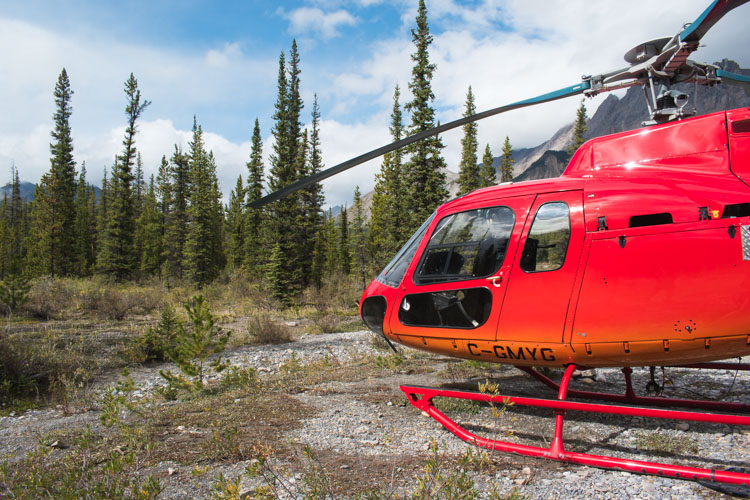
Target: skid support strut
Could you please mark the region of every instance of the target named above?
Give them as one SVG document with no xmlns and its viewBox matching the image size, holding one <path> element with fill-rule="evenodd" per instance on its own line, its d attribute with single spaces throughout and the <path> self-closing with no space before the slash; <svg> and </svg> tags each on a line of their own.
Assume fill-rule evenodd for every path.
<svg viewBox="0 0 750 500">
<path fill-rule="evenodd" d="M 713 413 L 690 412 L 677 410 L 567 401 L 565 397 L 581 391 L 567 391 L 575 366 L 569 364 L 560 383 L 557 400 L 497 395 L 466 391 L 448 390 L 414 386 L 400 386 L 412 405 L 428 414 L 461 439 L 477 446 L 491 450 L 549 459 L 601 468 L 699 481 L 707 485 L 717 484 L 736 485 L 750 488 L 750 477 L 748 473 L 682 466 L 573 452 L 565 450 L 562 437 L 564 418 L 567 411 L 576 411 L 702 422 L 750 426 L 750 416 Z M 488 403 L 549 408 L 555 411 L 555 424 L 554 437 L 549 448 L 544 448 L 485 438 L 474 434 L 453 421 L 435 407 L 432 400 L 436 397 L 456 398 Z M 597 393 L 588 393 L 590 398 Z"/>
</svg>

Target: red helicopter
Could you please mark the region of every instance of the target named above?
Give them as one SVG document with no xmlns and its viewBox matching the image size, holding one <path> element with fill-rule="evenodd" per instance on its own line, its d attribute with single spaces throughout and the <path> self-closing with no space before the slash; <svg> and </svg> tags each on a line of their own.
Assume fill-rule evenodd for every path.
<svg viewBox="0 0 750 500">
<path fill-rule="evenodd" d="M 690 118 L 686 94 L 670 88 L 677 83 L 742 85 L 750 95 L 750 78 L 686 59 L 698 48 L 702 36 L 728 12 L 749 0 L 715 0 L 698 18 L 674 36 L 642 43 L 626 53 L 627 68 L 585 78 L 576 85 L 453 121 L 380 148 L 298 181 L 249 205 L 256 208 L 344 170 L 423 138 L 504 112 L 581 94 L 587 96 L 638 85 L 644 88 L 650 116 L 644 128 L 590 140 L 579 148 L 560 178 L 497 185 L 481 189 L 442 205 L 419 229 L 364 292 L 359 310 L 365 324 L 389 342 L 459 358 L 512 364 L 559 392 L 557 400 L 486 394 L 436 388 L 402 386 L 410 402 L 465 441 L 490 449 L 604 468 L 694 480 L 726 492 L 750 495 L 750 470 L 719 470 L 622 459 L 569 451 L 563 446 L 562 431 L 566 410 L 750 426 L 750 404 L 637 396 L 631 381 L 632 366 L 686 366 L 694 368 L 750 370 L 750 364 L 715 362 L 750 355 L 750 107 Z M 556 424 L 551 447 L 544 448 L 479 437 L 458 425 L 434 406 L 435 396 L 554 409 Z M 594 367 L 623 367 L 626 389 L 623 395 L 568 389 L 574 370 Z M 534 368 L 565 367 L 559 384 Z M 603 400 L 618 405 L 569 401 L 567 397 Z"/>
</svg>

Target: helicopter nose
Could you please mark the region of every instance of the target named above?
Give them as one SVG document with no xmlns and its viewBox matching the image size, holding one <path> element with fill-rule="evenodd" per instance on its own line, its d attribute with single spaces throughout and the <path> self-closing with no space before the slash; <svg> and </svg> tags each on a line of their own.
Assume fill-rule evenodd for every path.
<svg viewBox="0 0 750 500">
<path fill-rule="evenodd" d="M 366 297 L 362 303 L 361 312 L 361 316 L 366 326 L 372 331 L 382 335 L 384 333 L 383 324 L 385 318 L 387 306 L 387 300 L 382 295 Z"/>
</svg>

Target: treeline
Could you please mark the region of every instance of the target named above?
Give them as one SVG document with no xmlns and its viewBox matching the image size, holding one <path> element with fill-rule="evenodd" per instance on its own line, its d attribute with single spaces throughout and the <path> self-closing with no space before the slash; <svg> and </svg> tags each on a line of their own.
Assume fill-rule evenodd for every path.
<svg viewBox="0 0 750 500">
<path fill-rule="evenodd" d="M 121 150 L 103 176 L 99 197 L 88 180 L 85 161 L 77 171 L 70 122 L 73 92 L 65 68 L 61 72 L 54 90 L 56 109 L 50 147 L 50 168 L 36 187 L 33 201 L 26 203 L 20 198 L 18 172 L 14 169 L 11 196 L 0 201 L 0 301 L 8 302 L 16 289 L 21 295 L 27 280 L 42 276 L 102 276 L 117 282 L 158 278 L 167 282 L 188 281 L 200 287 L 216 279 L 226 269 L 238 269 L 265 283 L 273 294 L 287 303 L 308 287 L 351 274 L 366 282 L 387 262 L 410 235 L 447 197 L 441 139 L 435 136 L 385 155 L 376 180 L 369 222 L 356 187 L 353 206 L 335 217 L 323 211 L 324 197 L 319 183 L 260 209 L 249 209 L 246 204 L 263 196 L 265 187 L 271 192 L 323 169 L 320 135 L 320 110 L 315 96 L 308 126 L 304 122 L 304 105 L 300 91 L 300 58 L 295 40 L 289 52 L 280 54 L 272 133 L 274 141 L 267 168 L 264 164 L 261 131 L 256 118 L 245 178 L 240 174 L 227 205 L 222 205 L 215 157 L 204 143 L 202 127 L 194 117 L 192 138 L 186 151 L 176 144 L 170 155 L 163 155 L 156 177 L 144 178 L 142 161 L 136 147 L 138 121 L 151 103 L 144 99 L 132 73 L 125 83 L 127 125 Z M 389 130 L 394 141 L 436 126 L 431 82 L 436 66 L 429 61 L 430 34 L 424 1 L 420 1 L 413 37 L 415 48 L 410 91 L 413 98 L 402 107 L 398 85 L 395 89 Z M 496 174 L 488 144 L 481 163 L 477 161 L 476 124 L 465 125 L 460 184 L 462 193 L 495 183 Z M 512 175 L 512 151 L 506 136 L 500 178 L 507 181 Z M 465 114 L 475 113 L 473 93 L 469 87 Z M 410 113 L 410 123 L 405 125 L 403 111 Z"/>
</svg>

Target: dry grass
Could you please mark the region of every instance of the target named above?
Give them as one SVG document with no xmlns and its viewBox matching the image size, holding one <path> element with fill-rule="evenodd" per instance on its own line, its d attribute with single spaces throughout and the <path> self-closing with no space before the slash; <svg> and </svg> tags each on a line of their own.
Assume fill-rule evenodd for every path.
<svg viewBox="0 0 750 500">
<path fill-rule="evenodd" d="M 270 314 L 259 312 L 252 316 L 248 321 L 248 330 L 250 343 L 261 344 L 278 344 L 291 342 L 293 339 L 290 328 L 285 323 L 273 318 Z"/>
</svg>

